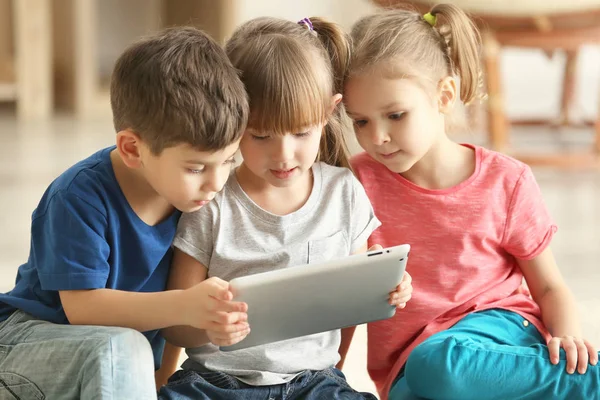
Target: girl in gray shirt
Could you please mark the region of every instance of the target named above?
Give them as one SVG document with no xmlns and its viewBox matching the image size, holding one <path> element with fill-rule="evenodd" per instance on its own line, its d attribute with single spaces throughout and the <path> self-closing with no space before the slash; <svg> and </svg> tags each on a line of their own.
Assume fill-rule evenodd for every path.
<svg viewBox="0 0 600 400">
<path fill-rule="evenodd" d="M 182 216 L 174 243 L 176 250 L 172 268 L 170 288 L 183 288 L 209 277 L 217 277 L 225 281 L 241 276 L 338 258 L 365 251 L 368 237 L 380 224 L 361 185 L 349 169 L 348 156 L 344 135 L 351 133 L 352 127 L 341 103 L 341 86 L 351 47 L 346 36 L 338 25 L 317 18 L 305 19 L 298 23 L 272 18 L 258 18 L 240 26 L 226 45 L 226 50 L 234 66 L 239 69 L 250 99 L 250 121 L 240 144 L 243 161 L 230 175 L 224 189 L 199 210 Z M 187 348 L 188 358 L 183 367 L 160 392 L 160 398 L 245 399 L 375 399 L 372 394 L 355 392 L 335 366 L 340 360 L 339 351 L 342 333 L 337 330 L 231 352 L 221 352 L 218 346 L 231 344 L 244 338 L 249 332 L 245 320 L 229 320 L 235 331 L 226 335 L 184 327 L 174 327 L 164 332 L 169 341 Z M 398 305 L 406 301 L 408 291 L 391 293 L 390 302 Z"/>
</svg>

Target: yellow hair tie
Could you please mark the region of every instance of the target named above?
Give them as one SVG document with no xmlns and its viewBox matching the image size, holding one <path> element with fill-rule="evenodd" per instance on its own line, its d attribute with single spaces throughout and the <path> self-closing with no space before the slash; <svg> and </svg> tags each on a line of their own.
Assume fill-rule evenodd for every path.
<svg viewBox="0 0 600 400">
<path fill-rule="evenodd" d="M 423 19 L 427 22 L 433 27 L 436 25 L 436 20 L 437 20 L 436 16 L 431 14 L 432 13 L 427 13 L 423 15 Z"/>
</svg>

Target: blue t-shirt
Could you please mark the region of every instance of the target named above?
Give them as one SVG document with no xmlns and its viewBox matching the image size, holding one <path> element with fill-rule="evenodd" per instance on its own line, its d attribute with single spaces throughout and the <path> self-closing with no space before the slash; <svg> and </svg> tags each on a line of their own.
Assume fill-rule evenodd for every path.
<svg viewBox="0 0 600 400">
<path fill-rule="evenodd" d="M 171 245 L 175 234 L 180 212 L 175 212 L 156 226 L 149 226 L 141 220 L 129 205 L 116 179 L 110 158 L 112 147 L 100 151 L 71 167 L 57 178 L 45 192 L 32 217 L 30 254 L 28 261 L 19 267 L 14 289 L 6 294 L 0 294 L 0 321 L 4 320 L 18 308 L 38 318 L 56 323 L 68 323 L 57 291 L 106 288 L 135 292 L 156 292 L 165 290 L 172 253 Z M 164 342 L 158 330 L 144 332 L 152 347 L 157 369 L 160 364 Z"/>
</svg>

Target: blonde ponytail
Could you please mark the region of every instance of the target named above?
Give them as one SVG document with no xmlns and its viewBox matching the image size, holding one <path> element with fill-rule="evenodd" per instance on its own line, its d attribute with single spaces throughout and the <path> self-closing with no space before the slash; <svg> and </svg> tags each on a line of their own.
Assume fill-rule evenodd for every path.
<svg viewBox="0 0 600 400">
<path fill-rule="evenodd" d="M 461 86 L 460 95 L 461 100 L 466 104 L 470 103 L 477 95 L 478 90 L 481 85 L 481 77 L 480 56 L 479 51 L 481 44 L 481 38 L 477 28 L 469 17 L 459 8 L 452 4 L 440 4 L 435 6 L 431 9 L 430 14 L 436 17 L 437 22 L 436 27 L 446 42 L 448 54 L 451 63 L 450 67 L 453 73 L 459 77 Z M 442 22 L 437 16 L 443 16 Z"/>
<path fill-rule="evenodd" d="M 349 66 L 351 51 L 351 43 L 349 37 L 340 26 L 319 17 L 310 18 L 313 29 L 329 57 L 333 78 L 332 94 L 342 93 L 344 80 Z M 350 168 L 349 157 L 349 152 L 345 136 L 346 132 L 352 132 L 352 123 L 345 110 L 343 104 L 339 103 L 333 110 L 324 129 L 319 150 L 319 160 L 334 166 Z"/>
</svg>

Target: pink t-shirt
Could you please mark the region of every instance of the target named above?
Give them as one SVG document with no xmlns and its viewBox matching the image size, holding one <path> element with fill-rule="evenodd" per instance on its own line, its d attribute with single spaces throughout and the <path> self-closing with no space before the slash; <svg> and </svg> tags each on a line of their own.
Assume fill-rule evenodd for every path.
<svg viewBox="0 0 600 400">
<path fill-rule="evenodd" d="M 507 156 L 478 147 L 466 146 L 475 149 L 476 167 L 471 177 L 454 187 L 442 190 L 430 190 L 420 187 L 391 171 L 365 153 L 355 156 L 352 161 L 353 168 L 364 186 L 382 226 L 373 233 L 368 245 L 379 244 L 386 247 L 407 243 L 412 246 L 407 268 L 413 279 L 414 294 L 407 307 L 391 319 L 368 324 L 368 370 L 382 399 L 387 399 L 391 385 L 414 347 L 432 335 L 451 326 L 470 313 L 487 309 L 498 308 L 514 311 L 533 324 L 548 341 L 550 336 L 542 322 L 540 310 L 523 284 L 523 275 L 515 258 L 527 260 L 537 257 L 549 244 L 556 228 L 544 204 L 539 188 L 529 167 Z"/>
</svg>

